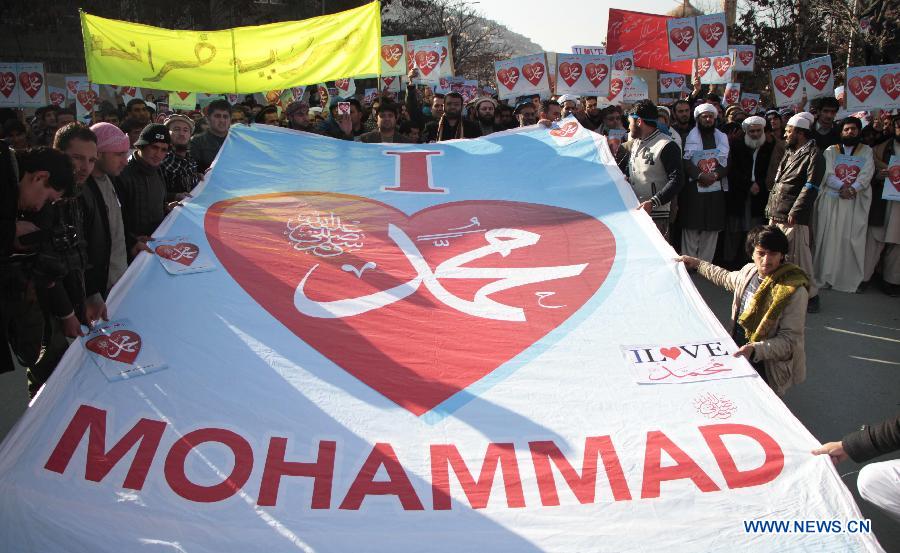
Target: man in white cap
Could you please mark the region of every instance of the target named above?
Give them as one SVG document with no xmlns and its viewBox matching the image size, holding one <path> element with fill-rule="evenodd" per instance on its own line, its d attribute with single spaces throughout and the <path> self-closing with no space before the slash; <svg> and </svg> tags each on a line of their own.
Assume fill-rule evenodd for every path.
<svg viewBox="0 0 900 553">
<path fill-rule="evenodd" d="M 197 161 L 192 157 L 189 151 L 189 144 L 194 128 L 194 121 L 186 115 L 178 114 L 171 114 L 165 121 L 171 140 L 171 148 L 160 166 L 166 181 L 167 192 L 167 201 L 179 201 L 190 196 L 190 192 L 199 181 L 199 173 Z"/>
<path fill-rule="evenodd" d="M 562 111 L 562 116 L 563 118 L 571 114 L 576 112 L 578 105 L 578 100 L 577 96 L 570 94 L 563 94 L 557 98 L 557 102 L 560 104 Z"/>
<path fill-rule="evenodd" d="M 719 232 L 725 229 L 725 203 L 722 180 L 727 177 L 727 167 L 730 148 L 727 136 L 715 128 L 717 113 L 716 107 L 708 102 L 697 106 L 694 112 L 696 124 L 685 140 L 683 157 L 685 162 L 686 183 L 679 197 L 679 213 L 682 229 L 682 254 L 708 261 L 712 261 L 716 248 Z"/>
<path fill-rule="evenodd" d="M 744 238 L 749 230 L 757 226 L 766 224 L 765 209 L 770 194 L 767 186 L 770 170 L 773 176 L 778 162 L 784 154 L 784 146 L 775 141 L 768 141 L 766 133 L 770 128 L 765 118 L 758 116 L 750 116 L 741 123 L 744 134 L 743 139 L 737 140 L 731 143 L 731 154 L 728 176 L 729 189 L 726 194 L 726 210 L 728 216 L 723 254 L 725 261 L 742 266 L 747 260 L 744 244 Z"/>
<path fill-rule="evenodd" d="M 766 211 L 771 223 L 778 225 L 788 238 L 789 244 L 787 260 L 800 266 L 809 276 L 809 293 L 808 312 L 814 313 L 819 311 L 818 289 L 815 282 L 811 249 L 810 225 L 819 188 L 825 173 L 825 161 L 812 135 L 813 115 L 807 112 L 801 112 L 791 117 L 785 126 L 786 152 L 779 165 L 767 205 Z"/>
</svg>

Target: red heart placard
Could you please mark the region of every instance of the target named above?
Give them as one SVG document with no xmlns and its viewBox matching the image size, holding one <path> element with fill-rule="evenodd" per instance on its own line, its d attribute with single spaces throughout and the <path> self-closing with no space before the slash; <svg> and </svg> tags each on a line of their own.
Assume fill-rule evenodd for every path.
<svg viewBox="0 0 900 553">
<path fill-rule="evenodd" d="M 10 97 L 16 86 L 16 77 L 14 73 L 10 72 L 4 72 L 0 74 L 0 91 L 6 98 Z"/>
<path fill-rule="evenodd" d="M 862 77 L 854 77 L 849 80 L 849 87 L 852 94 L 861 101 L 865 101 L 875 89 L 877 81 L 873 75 L 866 75 Z"/>
<path fill-rule="evenodd" d="M 788 97 L 792 97 L 798 88 L 800 81 L 800 75 L 792 72 L 784 75 L 780 75 L 774 79 L 774 85 L 782 94 Z"/>
<path fill-rule="evenodd" d="M 809 67 L 804 74 L 807 83 L 819 90 L 822 90 L 829 81 L 831 74 L 831 68 L 827 65 L 824 64 L 816 68 Z"/>
<path fill-rule="evenodd" d="M 31 98 L 35 97 L 42 88 L 43 84 L 43 74 L 36 72 L 24 72 L 19 73 L 19 80 L 22 86 L 22 90 L 27 93 Z"/>
<path fill-rule="evenodd" d="M 588 79 L 594 87 L 599 87 L 608 74 L 609 70 L 607 65 L 602 63 L 588 63 L 585 68 L 585 71 Z"/>
<path fill-rule="evenodd" d="M 197 258 L 199 253 L 199 247 L 192 243 L 181 242 L 173 245 L 166 244 L 155 247 L 156 254 L 164 258 L 177 262 L 186 266 L 190 266 Z"/>
<path fill-rule="evenodd" d="M 729 105 L 733 105 L 738 103 L 740 94 L 738 89 L 729 89 L 726 93 L 725 98 L 725 102 Z"/>
<path fill-rule="evenodd" d="M 730 56 L 723 56 L 721 57 L 716 57 L 713 62 L 714 67 L 719 76 L 724 76 L 732 66 L 732 61 Z"/>
<path fill-rule="evenodd" d="M 673 44 L 684 52 L 690 46 L 694 38 L 694 31 L 692 27 L 687 26 L 680 28 L 674 28 L 670 33 L 670 37 Z"/>
<path fill-rule="evenodd" d="M 699 160 L 697 165 L 701 172 L 702 173 L 710 173 L 714 172 L 717 166 L 717 160 L 713 158 L 708 158 Z"/>
<path fill-rule="evenodd" d="M 725 29 L 723 24 L 719 22 L 704 24 L 700 26 L 699 33 L 702 39 L 713 49 L 721 39 Z"/>
<path fill-rule="evenodd" d="M 890 74 L 892 73 L 885 73 L 880 80 L 880 84 L 883 90 L 890 96 L 892 100 L 896 100 L 900 92 L 900 73 Z"/>
<path fill-rule="evenodd" d="M 625 57 L 615 61 L 614 66 L 615 69 L 620 71 L 625 70 L 633 70 L 633 60 L 629 57 Z"/>
<path fill-rule="evenodd" d="M 616 253 L 616 241 L 609 228 L 593 217 L 575 211 L 545 205 L 491 200 L 454 202 L 433 206 L 410 215 L 371 199 L 334 193 L 296 192 L 245 197 L 218 202 L 208 209 L 204 227 L 216 257 L 239 285 L 265 310 L 313 349 L 373 389 L 418 416 L 430 410 L 522 353 L 572 316 L 597 292 L 608 276 Z"/>
<path fill-rule="evenodd" d="M 559 71 L 560 75 L 567 84 L 570 87 L 576 83 L 581 76 L 582 72 L 582 65 L 576 62 L 568 63 L 570 62 L 564 62 L 559 65 Z"/>
<path fill-rule="evenodd" d="M 670 77 L 664 77 L 660 79 L 660 83 L 661 83 L 664 89 L 670 89 L 673 83 L 673 79 Z"/>
<path fill-rule="evenodd" d="M 338 79 L 334 81 L 335 87 L 345 92 L 349 91 L 350 81 L 348 77 L 343 79 Z"/>
<path fill-rule="evenodd" d="M 900 192 L 900 166 L 894 165 L 888 169 L 888 177 L 890 181 L 897 191 Z"/>
<path fill-rule="evenodd" d="M 399 44 L 392 44 L 388 45 L 383 45 L 381 49 L 381 55 L 385 62 L 392 67 L 396 66 L 396 65 L 402 57 L 403 53 L 403 47 Z"/>
<path fill-rule="evenodd" d="M 698 78 L 703 77 L 710 68 L 712 66 L 712 62 L 711 58 L 699 58 L 695 60 L 695 73 Z"/>
<path fill-rule="evenodd" d="M 191 92 L 187 92 L 179 91 L 180 92 L 176 92 L 176 95 L 183 101 L 187 99 L 190 96 Z"/>
<path fill-rule="evenodd" d="M 77 92 L 76 97 L 78 101 L 87 112 L 92 112 L 94 106 L 99 99 L 97 93 L 92 89 L 85 89 Z"/>
<path fill-rule="evenodd" d="M 416 64 L 422 73 L 427 76 L 436 68 L 439 66 L 440 56 L 436 51 L 430 50 L 420 50 L 415 53 L 415 60 Z"/>
<path fill-rule="evenodd" d="M 750 65 L 753 60 L 754 52 L 749 50 L 742 50 L 738 52 L 738 57 L 743 65 Z"/>
<path fill-rule="evenodd" d="M 522 68 L 522 74 L 533 86 L 537 86 L 542 79 L 545 71 L 545 68 L 543 64 L 539 62 L 535 62 L 530 64 L 525 64 Z"/>
<path fill-rule="evenodd" d="M 748 98 L 742 98 L 740 102 L 741 106 L 744 110 L 746 112 L 751 114 L 755 112 L 758 106 L 758 102 L 755 98 L 751 98 L 747 97 Z"/>
<path fill-rule="evenodd" d="M 621 92 L 624 87 L 624 84 L 622 80 L 618 78 L 613 78 L 610 82 L 610 87 L 608 96 L 608 100 L 612 100 Z"/>
<path fill-rule="evenodd" d="M 129 330 L 117 330 L 108 335 L 99 335 L 89 340 L 86 344 L 87 349 L 103 357 L 125 364 L 133 364 L 139 353 L 142 345 L 141 338 L 137 333 Z"/>
<path fill-rule="evenodd" d="M 568 122 L 560 126 L 549 131 L 550 135 L 561 138 L 570 138 L 576 134 L 579 128 L 578 124 L 574 122 Z"/>
<path fill-rule="evenodd" d="M 683 88 L 685 84 L 685 78 L 683 77 L 675 77 L 673 80 L 675 85 L 680 89 L 684 89 Z"/>
<path fill-rule="evenodd" d="M 835 176 L 846 185 L 850 185 L 854 184 L 860 171 L 860 167 L 854 165 L 840 164 L 835 167 Z"/>
<path fill-rule="evenodd" d="M 60 92 L 51 92 L 49 96 L 51 104 L 58 106 L 62 106 L 65 102 L 65 95 Z"/>
<path fill-rule="evenodd" d="M 519 70 L 515 67 L 511 67 L 507 69 L 502 69 L 497 72 L 498 81 L 510 90 L 513 90 L 519 78 Z"/>
</svg>

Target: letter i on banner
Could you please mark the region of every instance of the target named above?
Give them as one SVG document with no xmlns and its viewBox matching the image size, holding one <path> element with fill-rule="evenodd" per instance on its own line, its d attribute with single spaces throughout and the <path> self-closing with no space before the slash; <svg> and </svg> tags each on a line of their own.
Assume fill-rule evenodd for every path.
<svg viewBox="0 0 900 553">
<path fill-rule="evenodd" d="M 48 104 L 44 68 L 43 63 L 38 62 L 34 63 L 21 63 L 17 64 L 17 78 L 19 82 L 19 106 L 25 108 L 36 108 L 44 106 Z"/>
<path fill-rule="evenodd" d="M 770 71 L 770 77 L 776 107 L 789 106 L 801 100 L 803 87 L 801 85 L 801 69 L 799 64 L 795 64 L 790 66 L 774 69 Z"/>
<path fill-rule="evenodd" d="M 17 64 L 13 63 L 0 63 L 0 107 L 19 107 L 19 88 L 17 70 Z"/>
<path fill-rule="evenodd" d="M 806 94 L 809 100 L 821 97 L 833 95 L 834 83 L 834 79 L 831 60 L 830 56 L 826 56 L 818 57 L 801 63 L 801 67 Z"/>
<path fill-rule="evenodd" d="M 740 100 L 741 83 L 727 83 L 725 88 L 725 92 L 724 97 L 725 104 L 729 106 L 738 104 Z"/>
<path fill-rule="evenodd" d="M 669 61 L 680 61 L 698 58 L 697 26 L 695 17 L 667 19 Z"/>
</svg>

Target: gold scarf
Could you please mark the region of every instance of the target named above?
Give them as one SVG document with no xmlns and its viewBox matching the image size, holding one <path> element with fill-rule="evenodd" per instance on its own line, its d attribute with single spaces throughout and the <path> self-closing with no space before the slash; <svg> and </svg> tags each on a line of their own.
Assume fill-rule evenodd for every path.
<svg viewBox="0 0 900 553">
<path fill-rule="evenodd" d="M 443 140 L 442 137 L 444 125 L 446 114 L 442 114 L 438 124 L 436 141 L 439 142 Z M 463 126 L 464 128 L 462 117 L 459 117 L 456 131 L 455 136 L 450 139 L 463 139 Z"/>
<path fill-rule="evenodd" d="M 747 308 L 738 318 L 738 323 L 744 330 L 749 342 L 755 342 L 767 338 L 774 329 L 783 311 L 797 288 L 801 286 L 808 287 L 808 277 L 801 268 L 793 264 L 785 263 L 772 274 L 764 278 L 751 299 Z"/>
</svg>

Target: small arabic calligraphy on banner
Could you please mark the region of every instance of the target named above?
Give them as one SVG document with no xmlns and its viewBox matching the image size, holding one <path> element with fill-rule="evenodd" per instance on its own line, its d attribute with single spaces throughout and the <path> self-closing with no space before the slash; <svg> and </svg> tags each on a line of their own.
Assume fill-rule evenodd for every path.
<svg viewBox="0 0 900 553">
<path fill-rule="evenodd" d="M 749 376 L 758 374 L 745 359 L 733 357 L 733 345 L 720 339 L 712 339 L 680 344 L 627 345 L 620 346 L 621 353 L 631 367 L 636 382 L 640 384 L 673 384 Z"/>
<path fill-rule="evenodd" d="M 377 74 L 380 69 L 380 2 L 372 2 L 355 9 L 305 20 L 212 31 L 169 30 L 99 17 L 80 12 L 88 74 L 92 82 L 174 90 L 217 93 L 248 93 L 316 83 L 358 74 Z"/>
<path fill-rule="evenodd" d="M 89 352 L 89 357 L 109 382 L 139 377 L 165 369 L 167 365 L 154 346 L 143 341 L 142 333 L 138 331 L 130 321 L 124 320 L 104 322 L 94 327 L 83 339 L 84 348 Z"/>
</svg>

